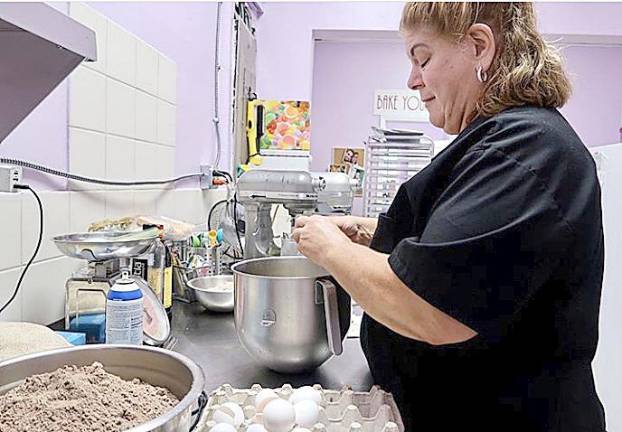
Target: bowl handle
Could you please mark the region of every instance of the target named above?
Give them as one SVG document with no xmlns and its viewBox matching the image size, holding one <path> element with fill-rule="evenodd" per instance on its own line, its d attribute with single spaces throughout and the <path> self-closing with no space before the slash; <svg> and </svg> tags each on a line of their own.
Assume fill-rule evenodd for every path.
<svg viewBox="0 0 622 432">
<path fill-rule="evenodd" d="M 323 303 L 325 313 L 328 344 L 331 352 L 336 355 L 340 355 L 343 351 L 339 318 L 339 312 L 338 308 L 336 287 L 332 281 L 324 278 L 315 280 L 316 294 L 316 303 Z"/>
</svg>

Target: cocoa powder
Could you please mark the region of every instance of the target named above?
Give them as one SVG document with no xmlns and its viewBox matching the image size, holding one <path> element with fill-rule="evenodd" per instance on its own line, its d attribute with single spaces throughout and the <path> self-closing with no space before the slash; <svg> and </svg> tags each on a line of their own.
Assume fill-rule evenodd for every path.
<svg viewBox="0 0 622 432">
<path fill-rule="evenodd" d="M 154 386 L 135 379 L 128 381 L 105 371 L 102 364 L 96 362 L 89 366 L 66 366 L 53 372 L 31 376 L 20 385 L 0 397 L 0 432 L 52 432 L 123 431 L 158 417 L 176 405 L 180 401 L 167 389 Z"/>
</svg>

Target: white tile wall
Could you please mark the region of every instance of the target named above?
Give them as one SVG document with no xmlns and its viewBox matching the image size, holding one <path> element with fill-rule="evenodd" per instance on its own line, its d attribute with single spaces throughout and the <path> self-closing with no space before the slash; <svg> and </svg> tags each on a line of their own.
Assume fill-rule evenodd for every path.
<svg viewBox="0 0 622 432">
<path fill-rule="evenodd" d="M 110 191 L 106 192 L 106 204 L 105 217 L 111 219 L 118 219 L 124 217 L 135 215 L 134 204 L 134 191 L 130 190 L 121 190 L 117 191 Z"/>
<path fill-rule="evenodd" d="M 136 177 L 135 162 L 136 140 L 109 135 L 106 138 L 106 179 L 118 181 L 134 181 Z M 121 186 L 109 186 L 108 189 L 118 189 L 122 188 L 127 190 L 127 187 Z"/>
<path fill-rule="evenodd" d="M 69 127 L 69 169 L 71 173 L 98 179 L 104 179 L 106 171 L 106 134 Z M 91 183 L 81 182 L 70 180 L 68 184 L 71 190 L 95 190 L 105 188 L 101 185 Z"/>
<path fill-rule="evenodd" d="M 197 189 L 186 189 L 159 191 L 91 191 L 69 192 L 42 192 L 45 214 L 46 236 L 67 231 L 67 226 L 71 232 L 84 231 L 91 222 L 105 218 L 115 218 L 136 214 L 155 214 L 179 219 L 198 224 L 203 223 L 210 205 L 225 197 L 225 188 L 219 190 L 201 191 Z M 64 288 L 66 279 L 84 262 L 64 257 L 57 257 L 35 262 L 29 270 L 15 301 L 0 317 L 2 321 L 15 320 L 31 321 L 47 325 L 62 318 L 64 307 Z M 0 207 L 3 211 L 0 215 L 0 226 L 10 228 L 14 234 L 12 244 L 27 243 L 34 242 L 33 238 L 36 234 L 37 222 L 30 217 L 19 218 L 19 212 L 33 213 L 26 202 L 27 194 L 23 192 L 18 194 L 0 194 Z M 21 255 L 21 246 L 15 246 L 17 250 L 14 254 L 7 251 L 8 247 L 3 248 L 4 255 L 0 255 L 0 305 L 7 301 L 12 293 L 22 268 L 17 261 Z M 20 220 L 25 228 L 30 227 L 30 231 L 20 228 Z M 10 236 L 5 232 L 3 237 L 10 240 Z M 48 256 L 53 253 L 48 249 Z"/>
<path fill-rule="evenodd" d="M 176 133 L 176 87 L 177 73 L 175 63 L 98 12 L 83 3 L 70 3 L 70 15 L 96 32 L 99 61 L 80 66 L 70 77 L 69 120 L 69 172 L 104 179 L 133 180 L 170 178 L 174 176 Z M 224 190 L 203 192 L 197 189 L 164 189 L 160 186 L 128 189 L 118 189 L 74 181 L 69 181 L 70 192 L 41 192 L 44 209 L 44 242 L 36 262 L 29 270 L 14 304 L 0 316 L 0 320 L 25 320 L 48 325 L 63 317 L 65 281 L 83 262 L 61 256 L 49 238 L 56 234 L 85 231 L 90 223 L 105 218 L 116 218 L 138 214 L 156 214 L 198 223 L 203 222 L 211 204 L 224 197 Z M 10 297 L 26 260 L 30 258 L 38 231 L 38 210 L 30 194 L 24 192 L 17 194 L 0 194 L 0 237 L 4 241 L 0 253 L 0 306 Z"/>
<path fill-rule="evenodd" d="M 137 45 L 136 80 L 136 86 L 142 90 L 155 96 L 158 96 L 158 68 L 159 54 L 154 48 L 144 43 L 139 42 Z"/>
<path fill-rule="evenodd" d="M 38 192 L 43 205 L 44 215 L 44 225 L 42 242 L 38 253 L 34 261 L 37 262 L 51 258 L 62 256 L 62 254 L 52 241 L 52 237 L 69 233 L 70 231 L 70 225 L 68 216 L 69 212 L 69 194 L 65 192 L 48 192 Z M 37 243 L 39 228 L 39 208 L 33 196 L 29 193 L 23 191 L 22 196 L 22 252 L 21 263 L 26 264 L 32 256 Z"/>
<path fill-rule="evenodd" d="M 158 88 L 158 96 L 161 98 L 166 100 L 171 103 L 176 103 L 177 94 L 176 93 L 176 81 L 177 77 L 176 64 L 165 56 L 159 54 L 159 65 Z"/>
<path fill-rule="evenodd" d="M 39 263 L 33 264 L 29 269 L 23 281 L 22 300 L 22 320 L 47 325 L 62 318 L 64 314 L 65 282 L 70 275 L 69 266 L 71 259 L 62 257 Z"/>
<path fill-rule="evenodd" d="M 158 120 L 158 99 L 143 91 L 137 90 L 136 93 L 136 138 L 148 142 L 157 142 Z M 173 132 L 173 140 L 174 138 L 174 130 Z"/>
<path fill-rule="evenodd" d="M 158 168 L 158 163 L 154 153 L 154 150 L 162 147 L 153 144 L 140 141 L 136 141 L 135 148 L 135 173 L 137 180 L 154 180 L 163 177 Z M 156 186 L 141 186 L 137 189 L 156 189 Z"/>
<path fill-rule="evenodd" d="M 70 76 L 69 103 L 69 125 L 103 132 L 105 131 L 106 119 L 106 80 L 105 76 L 98 72 L 80 65 Z"/>
<path fill-rule="evenodd" d="M 112 21 L 108 21 L 107 46 L 107 74 L 133 87 L 136 83 L 136 66 L 137 38 L 133 35 Z"/>
<path fill-rule="evenodd" d="M 87 231 L 89 224 L 97 220 L 105 218 L 106 198 L 105 192 L 97 192 L 92 191 L 88 192 L 73 192 L 69 193 L 70 210 L 69 214 L 70 232 L 83 232 Z"/>
<path fill-rule="evenodd" d="M 162 194 L 157 203 L 158 214 L 167 216 L 176 219 L 196 224 L 202 223 L 205 221 L 207 214 L 204 210 L 202 192 L 197 189 L 175 189 Z"/>
<path fill-rule="evenodd" d="M 175 106 L 165 101 L 160 100 L 158 101 L 157 122 L 157 142 L 166 145 L 171 146 L 175 146 L 176 120 L 176 111 Z"/>
<path fill-rule="evenodd" d="M 157 204 L 161 197 L 166 191 L 156 191 L 142 190 L 138 190 L 134 192 L 134 205 L 135 211 L 137 215 L 158 215 L 157 208 Z"/>
<path fill-rule="evenodd" d="M 20 267 L 14 268 L 16 269 L 0 271 L 0 307 L 4 306 L 5 304 L 13 294 L 16 284 L 23 268 Z M 15 298 L 10 305 L 0 316 L 0 321 L 22 321 L 22 290 L 20 289 Z"/>
<path fill-rule="evenodd" d="M 154 152 L 155 160 L 159 170 L 160 174 L 159 173 L 160 178 L 169 179 L 174 177 L 175 153 L 175 149 L 170 147 L 162 146 L 153 146 Z M 170 184 L 166 186 L 173 189 L 174 185 Z"/>
<path fill-rule="evenodd" d="M 104 133 L 108 137 L 133 139 L 135 157 L 130 156 L 121 161 L 119 140 L 107 140 L 111 148 L 101 147 L 95 150 L 86 152 L 85 147 L 70 149 L 70 165 L 76 166 L 84 174 L 91 176 L 96 175 L 112 180 L 118 175 L 129 173 L 130 177 L 137 180 L 159 180 L 174 177 L 177 108 L 176 104 L 177 72 L 175 63 L 146 43 L 83 3 L 71 4 L 71 15 L 97 32 L 98 39 L 105 41 L 105 46 L 98 48 L 104 51 L 105 67 L 95 64 L 88 69 L 82 66 L 71 80 L 70 122 L 72 126 Z M 73 190 L 101 190 L 107 188 L 100 186 L 90 186 L 69 182 Z M 137 189 L 162 189 L 162 187 L 149 185 Z M 89 153 L 92 161 L 88 162 Z M 93 68 L 105 73 L 96 72 Z"/>
<path fill-rule="evenodd" d="M 132 87 L 118 81 L 109 78 L 107 82 L 107 98 L 106 103 L 107 123 L 107 133 L 131 138 L 135 138 L 136 116 L 136 90 Z"/>
<path fill-rule="evenodd" d="M 22 220 L 21 197 L 21 193 L 0 193 L 0 206 L 1 210 L 0 237 L 2 240 L 2 247 L 0 247 L 0 258 L 1 268 L 9 268 L 19 266 L 21 262 L 22 253 L 21 252 L 22 247 L 21 230 Z M 0 298 L 2 294 L 2 288 L 0 285 Z"/>
</svg>

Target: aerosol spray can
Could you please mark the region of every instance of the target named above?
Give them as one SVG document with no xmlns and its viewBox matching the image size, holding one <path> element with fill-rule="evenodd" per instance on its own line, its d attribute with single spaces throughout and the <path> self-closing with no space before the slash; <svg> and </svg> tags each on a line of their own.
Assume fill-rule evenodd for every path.
<svg viewBox="0 0 622 432">
<path fill-rule="evenodd" d="M 129 275 L 127 271 L 124 271 L 121 278 L 117 280 L 108 292 L 106 304 L 106 343 L 111 344 L 121 344 L 142 345 L 143 339 L 143 295 L 139 287 Z"/>
</svg>

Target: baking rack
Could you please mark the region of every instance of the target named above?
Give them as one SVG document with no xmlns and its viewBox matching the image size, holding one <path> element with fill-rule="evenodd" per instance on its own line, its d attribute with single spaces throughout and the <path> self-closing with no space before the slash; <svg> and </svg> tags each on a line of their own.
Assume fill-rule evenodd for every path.
<svg viewBox="0 0 622 432">
<path fill-rule="evenodd" d="M 422 134 L 417 135 L 397 132 L 395 134 L 381 135 L 376 134 L 369 137 L 366 143 L 365 176 L 363 196 L 364 200 L 364 212 L 366 217 L 376 217 L 387 210 L 394 198 L 401 184 L 405 182 L 424 168 L 429 164 L 434 154 L 434 143 L 432 139 Z"/>
</svg>

